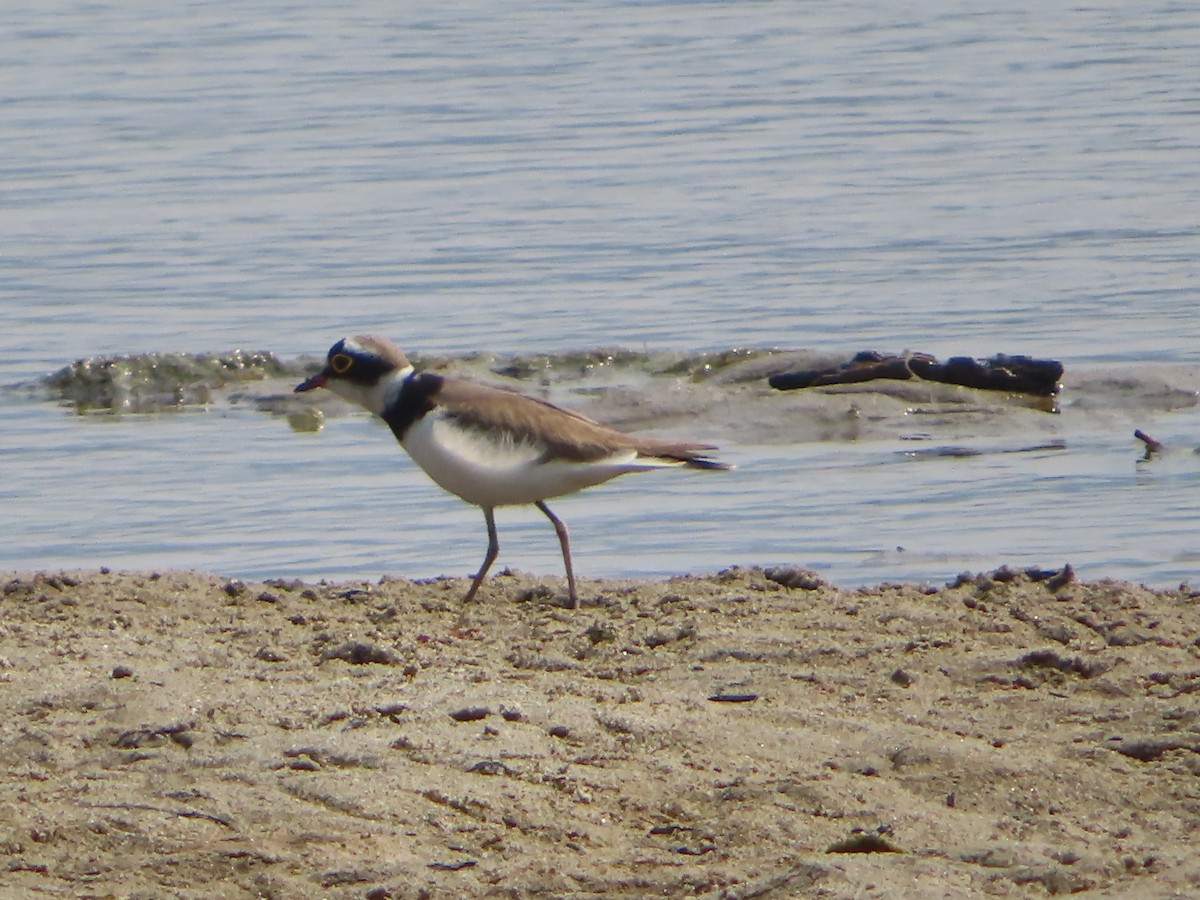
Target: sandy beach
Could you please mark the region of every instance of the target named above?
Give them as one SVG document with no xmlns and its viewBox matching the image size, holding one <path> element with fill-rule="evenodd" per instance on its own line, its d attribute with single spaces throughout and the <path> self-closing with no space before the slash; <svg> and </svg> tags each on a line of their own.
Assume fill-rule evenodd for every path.
<svg viewBox="0 0 1200 900">
<path fill-rule="evenodd" d="M 997 571 L 938 588 L 904 584 L 844 591 L 800 570 L 733 569 L 660 581 L 583 581 L 583 609 L 562 608 L 558 580 L 503 572 L 464 607 L 465 579 L 368 583 L 245 583 L 198 572 L 7 573 L 0 580 L 0 896 L 160 898 L 751 897 L 1183 897 L 1200 889 L 1200 595 L 1113 582 L 1079 583 L 1069 573 Z"/>
</svg>

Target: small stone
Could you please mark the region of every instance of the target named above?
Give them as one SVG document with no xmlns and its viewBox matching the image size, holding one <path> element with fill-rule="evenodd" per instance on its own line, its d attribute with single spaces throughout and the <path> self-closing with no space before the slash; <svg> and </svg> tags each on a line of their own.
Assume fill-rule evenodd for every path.
<svg viewBox="0 0 1200 900">
<path fill-rule="evenodd" d="M 951 589 L 967 586 L 973 584 L 975 580 L 975 574 L 969 571 L 963 571 L 956 576 L 955 579 L 947 583 L 947 587 Z"/>
<path fill-rule="evenodd" d="M 268 579 L 265 583 L 270 586 L 289 593 L 293 593 L 301 591 L 305 587 L 303 581 L 297 578 L 290 579 L 276 578 L 274 579 Z"/>
<path fill-rule="evenodd" d="M 592 623 L 584 633 L 592 645 L 615 640 L 617 636 L 617 630 L 610 624 L 597 621 Z"/>
<path fill-rule="evenodd" d="M 1109 646 L 1116 647 L 1120 646 L 1127 647 L 1138 646 L 1148 642 L 1152 638 L 1144 631 L 1134 627 L 1125 626 L 1115 628 L 1107 634 L 1106 641 Z"/>
<path fill-rule="evenodd" d="M 457 722 L 462 722 L 479 721 L 491 715 L 491 711 L 486 707 L 465 707 L 449 713 L 450 717 Z"/>
<path fill-rule="evenodd" d="M 818 590 L 825 586 L 825 582 L 814 571 L 793 566 L 779 566 L 765 569 L 764 574 L 767 579 L 789 589 Z"/>
<path fill-rule="evenodd" d="M 510 770 L 502 762 L 495 760 L 483 760 L 471 766 L 467 771 L 472 773 L 490 776 L 505 775 L 510 774 Z"/>
<path fill-rule="evenodd" d="M 1073 568 L 1069 563 L 1064 568 L 1051 578 L 1047 579 L 1045 583 L 1048 590 L 1052 592 L 1056 592 L 1074 581 L 1075 575 Z"/>
<path fill-rule="evenodd" d="M 408 705 L 402 702 L 394 702 L 375 706 L 374 709 L 378 714 L 397 722 L 398 717 L 409 709 Z"/>
<path fill-rule="evenodd" d="M 708 696 L 708 701 L 723 703 L 748 703 L 756 701 L 759 696 L 757 693 L 741 691 L 727 691 L 722 689 Z"/>
<path fill-rule="evenodd" d="M 325 651 L 321 655 L 321 662 L 333 659 L 340 660 L 356 665 L 377 664 L 392 665 L 398 662 L 396 655 L 386 648 L 364 642 L 348 641 Z"/>
</svg>

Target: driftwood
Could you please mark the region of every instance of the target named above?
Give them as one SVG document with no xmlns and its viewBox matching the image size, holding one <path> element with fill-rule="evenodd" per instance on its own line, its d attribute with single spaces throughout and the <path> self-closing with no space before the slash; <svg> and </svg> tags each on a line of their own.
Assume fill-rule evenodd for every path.
<svg viewBox="0 0 1200 900">
<path fill-rule="evenodd" d="M 859 383 L 878 379 L 899 380 L 920 379 L 975 388 L 1052 397 L 1059 392 L 1064 368 L 1057 360 L 1040 360 L 1025 356 L 998 355 L 982 361 L 966 357 L 954 357 L 943 364 L 931 355 L 921 353 L 898 356 L 885 356 L 873 351 L 863 351 L 847 363 L 821 370 L 799 371 L 774 375 L 768 380 L 771 387 L 781 390 Z"/>
</svg>

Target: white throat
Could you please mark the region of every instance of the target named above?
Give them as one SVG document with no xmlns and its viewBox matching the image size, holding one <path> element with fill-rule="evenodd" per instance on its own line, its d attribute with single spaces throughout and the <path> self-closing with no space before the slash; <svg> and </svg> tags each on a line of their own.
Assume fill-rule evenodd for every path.
<svg viewBox="0 0 1200 900">
<path fill-rule="evenodd" d="M 373 385 L 366 386 L 338 379 L 330 379 L 325 386 L 345 400 L 361 406 L 377 416 L 381 416 L 398 396 L 406 379 L 414 373 L 414 367 L 410 365 L 385 375 Z"/>
</svg>

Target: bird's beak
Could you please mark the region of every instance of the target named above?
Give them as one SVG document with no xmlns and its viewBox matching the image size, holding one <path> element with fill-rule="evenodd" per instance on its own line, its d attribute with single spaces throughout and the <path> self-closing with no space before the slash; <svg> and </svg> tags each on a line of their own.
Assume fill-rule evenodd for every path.
<svg viewBox="0 0 1200 900">
<path fill-rule="evenodd" d="M 328 370 L 324 370 L 319 373 L 307 379 L 293 389 L 295 393 L 304 392 L 325 386 L 329 374 Z"/>
</svg>

